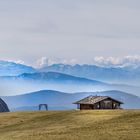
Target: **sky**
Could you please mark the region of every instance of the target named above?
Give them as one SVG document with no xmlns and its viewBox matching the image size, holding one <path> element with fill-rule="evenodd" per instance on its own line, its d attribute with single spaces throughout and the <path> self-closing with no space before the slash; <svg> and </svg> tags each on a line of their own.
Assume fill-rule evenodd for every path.
<svg viewBox="0 0 140 140">
<path fill-rule="evenodd" d="M 105 60 L 106 61 L 112 61 L 124 58 L 131 56 L 132 57 L 140 59 L 140 0 L 119 0 L 115 1 L 111 0 L 11 0 L 0 0 L 0 60 L 11 60 L 32 65 L 36 65 L 39 63 L 43 63 L 47 61 L 55 62 L 59 60 L 63 62 L 76 63 L 91 63 L 96 60 L 100 62 Z"/>
</svg>

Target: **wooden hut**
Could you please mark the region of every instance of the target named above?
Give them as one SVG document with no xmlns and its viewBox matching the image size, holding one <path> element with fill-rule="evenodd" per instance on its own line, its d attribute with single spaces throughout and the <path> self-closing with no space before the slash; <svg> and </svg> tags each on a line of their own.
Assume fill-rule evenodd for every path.
<svg viewBox="0 0 140 140">
<path fill-rule="evenodd" d="M 86 110 L 101 109 L 119 109 L 121 108 L 121 104 L 123 104 L 122 102 L 107 96 L 89 96 L 81 100 L 74 103 L 75 104 L 77 104 L 77 108 L 81 110 Z"/>
</svg>

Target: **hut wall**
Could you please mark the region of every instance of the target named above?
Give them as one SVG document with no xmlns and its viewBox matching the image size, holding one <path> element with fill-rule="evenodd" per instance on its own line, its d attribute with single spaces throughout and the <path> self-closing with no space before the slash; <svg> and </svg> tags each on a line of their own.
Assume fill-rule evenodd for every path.
<svg viewBox="0 0 140 140">
<path fill-rule="evenodd" d="M 120 108 L 120 104 L 119 103 L 114 101 L 110 99 L 105 99 L 107 100 L 102 101 L 98 104 L 100 104 L 100 109 L 119 109 Z"/>
<path fill-rule="evenodd" d="M 80 104 L 80 110 L 92 110 L 93 109 L 93 105 L 85 104 Z"/>
<path fill-rule="evenodd" d="M 108 99 L 101 101 L 100 104 L 100 109 L 112 109 L 113 108 L 113 104 L 112 100 Z"/>
<path fill-rule="evenodd" d="M 120 103 L 116 103 L 118 102 L 113 101 L 113 109 L 120 109 Z"/>
</svg>

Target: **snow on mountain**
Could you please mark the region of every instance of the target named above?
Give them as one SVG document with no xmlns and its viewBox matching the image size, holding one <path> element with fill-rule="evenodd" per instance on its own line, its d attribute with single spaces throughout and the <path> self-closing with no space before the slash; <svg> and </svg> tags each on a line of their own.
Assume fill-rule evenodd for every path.
<svg viewBox="0 0 140 140">
<path fill-rule="evenodd" d="M 59 64 L 48 65 L 42 68 L 38 69 L 36 69 L 30 66 L 22 65 L 24 64 L 19 64 L 12 62 L 4 61 L 0 61 L 0 76 L 15 76 L 20 75 L 24 73 L 47 72 L 55 72 L 62 73 L 78 77 L 83 77 L 85 78 L 94 80 L 107 82 L 112 83 L 118 83 L 129 84 L 138 85 L 139 87 L 140 77 L 140 67 L 132 67 L 128 66 L 124 67 L 104 67 L 93 65 L 86 65 L 88 64 L 83 65 L 75 64 L 77 65 Z"/>
<path fill-rule="evenodd" d="M 77 65 L 79 64 L 73 65 L 57 64 L 53 64 L 53 65 L 42 67 L 44 68 L 39 69 L 39 71 L 44 72 L 52 71 L 57 72 L 68 74 L 76 76 L 83 77 L 90 79 L 96 79 L 96 80 L 108 82 L 113 83 L 117 83 L 132 84 L 132 81 L 134 85 L 138 85 L 138 84 L 140 80 L 140 67 L 133 68 L 131 67 L 102 67 L 94 65 Z"/>
<path fill-rule="evenodd" d="M 12 62 L 4 61 L 0 60 L 0 76 L 13 76 L 18 75 L 24 73 L 32 73 L 36 71 L 33 67 L 24 65 L 22 64 L 20 64 Z"/>
</svg>

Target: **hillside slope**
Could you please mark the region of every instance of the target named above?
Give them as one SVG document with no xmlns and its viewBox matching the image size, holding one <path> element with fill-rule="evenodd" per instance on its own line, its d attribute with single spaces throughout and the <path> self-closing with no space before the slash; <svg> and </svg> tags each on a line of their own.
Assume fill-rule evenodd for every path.
<svg viewBox="0 0 140 140">
<path fill-rule="evenodd" d="M 107 111 L 58 111 L 36 112 L 27 112 L 9 113 L 5 113 L 0 115 L 0 140 L 56 140 L 86 140 L 84 139 L 93 140 L 109 140 L 111 137 L 111 140 L 139 140 L 140 136 L 140 110 L 123 110 L 111 111 L 105 110 Z"/>
</svg>

